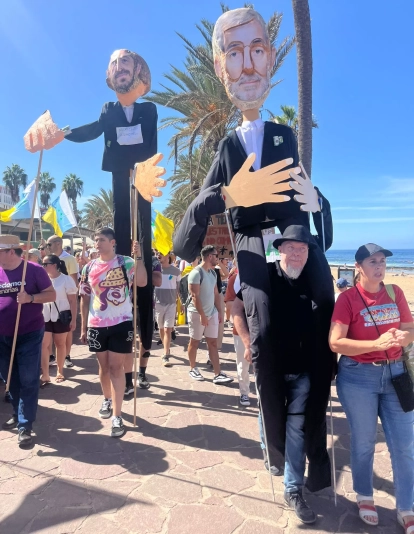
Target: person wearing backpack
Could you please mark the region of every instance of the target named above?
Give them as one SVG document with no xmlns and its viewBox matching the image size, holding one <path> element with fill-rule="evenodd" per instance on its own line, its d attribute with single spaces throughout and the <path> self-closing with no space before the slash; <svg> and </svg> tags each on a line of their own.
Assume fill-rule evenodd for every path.
<svg viewBox="0 0 414 534">
<path fill-rule="evenodd" d="M 201 250 L 202 263 L 193 269 L 188 276 L 188 286 L 191 299 L 188 305 L 189 334 L 190 340 L 188 348 L 188 354 L 190 365 L 189 376 L 195 380 L 201 381 L 205 379 L 196 366 L 196 357 L 199 344 L 204 334 L 208 346 L 209 356 L 215 375 L 212 383 L 219 384 L 228 384 L 234 379 L 221 372 L 217 344 L 219 322 L 223 320 L 220 297 L 217 288 L 215 268 L 218 262 L 218 254 L 214 246 L 208 245 Z"/>
<path fill-rule="evenodd" d="M 120 437 L 126 432 L 121 415 L 121 410 L 125 387 L 124 361 L 126 355 L 131 353 L 134 339 L 133 314 L 130 288 L 135 275 L 138 287 L 147 285 L 147 272 L 141 256 L 141 250 L 138 242 L 133 242 L 133 251 L 136 258 L 136 263 L 130 256 L 122 256 L 115 253 L 116 244 L 114 231 L 110 228 L 103 228 L 95 233 L 95 246 L 99 252 L 100 257 L 90 262 L 83 268 L 80 287 L 82 324 L 81 331 L 81 342 L 89 344 L 89 350 L 96 352 L 99 365 L 99 375 L 104 398 L 99 414 L 101 418 L 107 419 L 113 415 L 111 437 Z"/>
</svg>

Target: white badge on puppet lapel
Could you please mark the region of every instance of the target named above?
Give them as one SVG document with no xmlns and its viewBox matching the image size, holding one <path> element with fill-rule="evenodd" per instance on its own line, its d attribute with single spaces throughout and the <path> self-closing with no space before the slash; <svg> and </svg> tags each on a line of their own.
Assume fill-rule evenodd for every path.
<svg viewBox="0 0 414 534">
<path fill-rule="evenodd" d="M 283 136 L 274 136 L 273 138 L 274 146 L 278 146 L 283 143 Z"/>
<path fill-rule="evenodd" d="M 116 127 L 117 135 L 117 140 L 120 145 L 133 145 L 143 143 L 143 138 L 141 128 L 141 124 L 127 127 Z"/>
</svg>

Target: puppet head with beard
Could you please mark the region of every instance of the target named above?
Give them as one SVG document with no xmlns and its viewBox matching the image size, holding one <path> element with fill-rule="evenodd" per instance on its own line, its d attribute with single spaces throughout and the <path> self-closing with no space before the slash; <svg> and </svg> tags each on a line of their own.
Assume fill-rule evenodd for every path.
<svg viewBox="0 0 414 534">
<path fill-rule="evenodd" d="M 216 74 L 224 85 L 230 101 L 242 112 L 251 109 L 259 109 L 266 99 L 270 91 L 271 85 L 271 73 L 275 62 L 276 52 L 270 41 L 266 25 L 261 15 L 251 8 L 240 8 L 226 12 L 220 16 L 215 25 L 212 39 L 215 70 Z"/>
<path fill-rule="evenodd" d="M 119 102 L 124 106 L 128 106 L 134 103 L 140 97 L 148 93 L 151 87 L 151 76 L 149 68 L 144 59 L 136 53 L 126 49 L 121 49 L 115 51 L 111 56 L 108 67 L 106 81 L 108 86 L 116 92 Z"/>
</svg>

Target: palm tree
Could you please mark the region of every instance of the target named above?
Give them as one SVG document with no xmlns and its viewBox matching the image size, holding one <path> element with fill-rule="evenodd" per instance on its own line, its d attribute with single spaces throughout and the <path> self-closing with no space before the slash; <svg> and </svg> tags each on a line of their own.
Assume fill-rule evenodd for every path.
<svg viewBox="0 0 414 534">
<path fill-rule="evenodd" d="M 271 117 L 271 121 L 279 124 L 283 124 L 291 127 L 296 135 L 298 137 L 299 127 L 299 123 L 297 113 L 295 107 L 286 105 L 281 105 L 282 115 L 273 115 L 270 111 L 269 113 Z M 312 128 L 320 128 L 314 116 L 312 116 Z"/>
<path fill-rule="evenodd" d="M 312 50 L 311 27 L 309 5 L 307 0 L 292 0 L 296 38 L 297 52 L 298 86 L 298 120 L 299 124 L 298 139 L 299 155 L 303 165 L 311 178 L 312 152 L 312 72 L 313 68 L 312 61 Z"/>
<path fill-rule="evenodd" d="M 19 202 L 20 198 L 20 186 L 26 189 L 27 183 L 27 175 L 23 169 L 17 164 L 12 164 L 12 167 L 6 167 L 6 169 L 3 173 L 3 182 L 10 192 L 11 198 L 13 203 Z"/>
<path fill-rule="evenodd" d="M 163 91 L 153 91 L 146 99 L 160 105 L 166 106 L 180 113 L 180 117 L 170 117 L 162 119 L 161 129 L 172 126 L 177 130 L 168 144 L 176 151 L 181 152 L 188 149 L 190 156 L 190 179 L 192 183 L 192 149 L 195 143 L 199 145 L 199 157 L 203 156 L 204 150 L 216 150 L 219 141 L 227 135 L 241 121 L 241 112 L 229 101 L 224 87 L 215 73 L 214 66 L 212 45 L 213 23 L 203 19 L 200 25 L 196 25 L 203 38 L 203 44 L 198 45 L 192 44 L 184 35 L 178 34 L 183 41 L 188 54 L 182 70 L 172 66 L 171 73 L 164 75 L 166 79 L 173 84 L 173 89 L 162 84 Z M 287 37 L 277 44 L 278 37 L 283 15 L 276 12 L 271 17 L 267 25 L 271 42 L 276 48 L 276 61 L 272 71 L 272 78 L 281 66 L 285 58 L 294 45 L 294 39 Z M 226 12 L 230 9 L 222 3 L 222 11 Z M 252 7 L 249 3 L 245 7 Z M 195 183 L 191 186 L 196 189 Z"/>
<path fill-rule="evenodd" d="M 77 207 L 77 197 L 81 196 L 83 192 L 83 181 L 78 177 L 74 174 L 68 174 L 64 179 L 62 185 L 62 191 L 66 191 L 68 198 L 71 200 L 74 213 L 77 220 L 81 217 Z"/>
<path fill-rule="evenodd" d="M 197 194 L 208 172 L 213 160 L 214 154 L 214 150 L 206 150 L 200 155 L 201 148 L 197 148 L 192 155 L 193 162 L 190 162 L 190 156 L 187 154 L 179 154 L 177 162 L 177 171 L 169 180 L 172 184 L 170 202 L 164 211 L 164 215 L 173 220 L 177 229 L 185 213 L 195 194 Z M 190 181 L 190 167 L 194 166 L 197 169 L 192 181 Z"/>
<path fill-rule="evenodd" d="M 113 194 L 111 189 L 107 191 L 101 187 L 99 195 L 93 195 L 86 203 L 83 210 L 83 215 L 81 221 L 82 226 L 94 230 L 104 226 L 108 226 L 113 228 L 114 224 L 113 205 Z"/>
<path fill-rule="evenodd" d="M 54 182 L 54 178 L 50 176 L 50 172 L 43 172 L 40 176 L 39 188 L 40 196 L 40 204 L 42 208 L 47 209 L 49 206 L 51 195 L 56 188 L 56 184 Z"/>
</svg>

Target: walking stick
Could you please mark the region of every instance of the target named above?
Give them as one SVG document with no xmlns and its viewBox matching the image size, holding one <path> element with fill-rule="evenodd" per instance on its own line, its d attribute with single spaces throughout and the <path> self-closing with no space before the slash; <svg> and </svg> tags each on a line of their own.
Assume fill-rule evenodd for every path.
<svg viewBox="0 0 414 534">
<path fill-rule="evenodd" d="M 29 227 L 28 238 L 26 246 L 25 257 L 23 265 L 22 281 L 21 282 L 20 293 L 24 292 L 26 274 L 27 270 L 28 256 L 28 252 L 30 248 L 30 244 L 33 228 L 36 205 L 41 169 L 43 154 L 43 149 L 40 151 L 37 175 L 35 184 L 34 199 Z M 14 361 L 17 338 L 22 304 L 19 302 L 18 304 L 15 327 L 12 345 L 10 362 L 6 386 L 6 393 L 9 392 L 11 376 Z"/>
<path fill-rule="evenodd" d="M 259 408 L 263 429 L 267 460 L 269 473 L 274 504 L 276 502 L 273 481 L 273 477 L 270 471 L 271 467 L 268 444 L 267 439 L 267 435 L 265 421 L 262 407 L 262 403 L 260 401 L 260 396 L 259 391 L 257 386 L 256 373 L 254 373 L 255 386 L 257 399 L 258 399 Z M 229 221 L 228 210 L 226 210 L 225 213 L 227 225 L 229 232 L 230 239 L 232 246 L 233 250 L 237 258 L 237 249 L 236 249 Z"/>
<path fill-rule="evenodd" d="M 134 377 L 134 405 L 133 424 L 136 428 L 136 406 L 137 394 L 136 390 L 137 372 L 137 281 L 134 273 L 133 284 L 133 333 L 134 339 L 133 343 Z M 133 242 L 137 241 L 137 220 L 138 198 L 137 190 L 132 182 L 131 187 L 131 228 L 132 240 Z M 136 270 L 136 254 L 134 251 L 134 259 L 135 261 L 134 270 Z"/>
<path fill-rule="evenodd" d="M 330 422 L 331 438 L 332 460 L 332 470 L 334 490 L 334 498 L 335 508 L 337 505 L 336 477 L 335 445 L 334 440 L 333 420 L 332 397 L 331 390 L 330 386 L 329 400 L 330 406 Z M 323 207 L 323 200 L 319 196 L 318 200 L 321 210 L 321 217 L 322 237 L 322 241 L 323 251 L 325 255 L 325 232 L 324 228 Z"/>
</svg>

